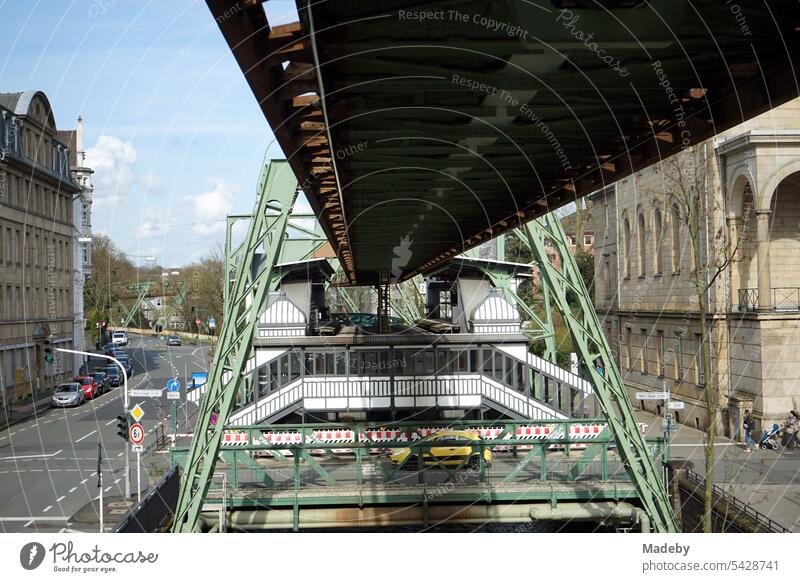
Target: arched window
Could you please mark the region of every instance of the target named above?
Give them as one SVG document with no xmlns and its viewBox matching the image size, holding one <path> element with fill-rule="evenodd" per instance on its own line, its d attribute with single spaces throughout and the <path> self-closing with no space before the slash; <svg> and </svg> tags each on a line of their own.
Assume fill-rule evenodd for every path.
<svg viewBox="0 0 800 582">
<path fill-rule="evenodd" d="M 672 209 L 671 223 L 672 263 L 672 270 L 674 274 L 680 271 L 681 255 L 681 222 L 680 213 L 677 204 L 673 204 Z"/>
<path fill-rule="evenodd" d="M 640 213 L 638 217 L 637 226 L 637 246 L 639 269 L 639 276 L 646 276 L 646 241 L 645 220 L 644 215 Z"/>
<path fill-rule="evenodd" d="M 630 258 L 631 252 L 631 231 L 629 219 L 626 217 L 623 223 L 623 243 L 624 275 L 626 278 L 630 277 L 630 270 L 631 262 Z"/>
<path fill-rule="evenodd" d="M 655 273 L 660 275 L 663 269 L 662 260 L 663 225 L 660 209 L 656 209 L 654 213 L 654 220 L 653 224 L 654 236 L 654 255 Z"/>
</svg>

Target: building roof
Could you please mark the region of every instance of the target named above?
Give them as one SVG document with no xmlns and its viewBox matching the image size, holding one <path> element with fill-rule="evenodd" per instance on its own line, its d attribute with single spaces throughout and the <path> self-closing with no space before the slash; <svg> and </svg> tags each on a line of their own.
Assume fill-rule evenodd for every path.
<svg viewBox="0 0 800 582">
<path fill-rule="evenodd" d="M 78 168 L 76 141 L 76 130 L 57 130 L 56 133 L 57 139 L 63 144 L 69 148 L 69 164 L 72 169 Z"/>
<path fill-rule="evenodd" d="M 15 115 L 24 116 L 28 116 L 30 107 L 33 100 L 37 96 L 43 100 L 45 104 L 48 121 L 55 131 L 56 125 L 55 120 L 49 100 L 44 92 L 40 91 L 24 91 L 15 93 L 0 93 L 0 106 L 4 107 L 10 111 Z"/>
</svg>

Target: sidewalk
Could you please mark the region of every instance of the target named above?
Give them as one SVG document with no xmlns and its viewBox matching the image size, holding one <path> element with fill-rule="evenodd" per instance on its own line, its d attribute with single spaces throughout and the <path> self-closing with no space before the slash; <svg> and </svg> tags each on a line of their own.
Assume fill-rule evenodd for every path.
<svg viewBox="0 0 800 582">
<path fill-rule="evenodd" d="M 757 450 L 747 454 L 744 445 L 718 434 L 715 439 L 714 483 L 722 487 L 726 492 L 794 532 L 800 532 L 800 449 Z M 678 431 L 672 434 L 670 459 L 690 461 L 694 466 L 693 470 L 700 475 L 705 475 L 705 432 L 683 425 L 678 425 Z M 635 410 L 638 421 L 648 424 L 646 436 L 661 436 L 661 417 L 639 410 Z"/>
<path fill-rule="evenodd" d="M 10 426 L 26 420 L 45 411 L 51 407 L 51 394 L 41 399 L 24 405 L 10 404 L 8 408 L 0 408 L 0 430 L 4 430 Z"/>
</svg>

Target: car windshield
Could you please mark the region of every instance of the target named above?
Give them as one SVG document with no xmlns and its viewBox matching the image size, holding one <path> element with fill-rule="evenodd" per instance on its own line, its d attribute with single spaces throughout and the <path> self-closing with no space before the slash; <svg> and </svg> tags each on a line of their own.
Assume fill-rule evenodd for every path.
<svg viewBox="0 0 800 582">
<path fill-rule="evenodd" d="M 107 374 L 110 376 L 118 376 L 119 374 L 119 370 L 116 368 L 109 368 L 111 369 L 107 369 Z"/>
<path fill-rule="evenodd" d="M 177 340 L 179 339 L 178 336 L 170 336 L 169 340 Z"/>
<path fill-rule="evenodd" d="M 82 385 L 89 385 L 95 380 L 92 378 L 87 378 L 82 378 L 79 380 Z"/>
<path fill-rule="evenodd" d="M 433 435 L 424 440 L 427 442 L 434 442 L 438 444 L 445 444 L 448 446 L 464 445 L 469 443 L 468 439 L 461 435 Z"/>
<path fill-rule="evenodd" d="M 55 390 L 56 393 L 67 393 L 76 392 L 79 388 L 78 384 L 64 384 L 58 386 Z"/>
</svg>

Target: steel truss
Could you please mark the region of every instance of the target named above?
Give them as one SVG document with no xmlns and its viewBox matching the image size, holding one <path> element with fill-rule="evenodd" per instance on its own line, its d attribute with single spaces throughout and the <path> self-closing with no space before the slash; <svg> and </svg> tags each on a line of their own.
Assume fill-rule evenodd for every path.
<svg viewBox="0 0 800 582">
<path fill-rule="evenodd" d="M 633 408 L 626 394 L 622 378 L 577 265 L 558 217 L 552 212 L 519 228 L 525 237 L 541 272 L 543 288 L 549 288 L 552 299 L 569 330 L 576 350 L 593 385 L 596 399 L 616 440 L 619 454 L 656 532 L 676 532 L 677 528 L 661 470 L 650 455 L 645 440 L 638 428 Z M 561 257 L 561 270 L 557 269 L 546 253 L 548 241 Z M 568 293 L 574 300 L 574 308 L 568 301 Z"/>
<path fill-rule="evenodd" d="M 225 317 L 191 446 L 187 454 L 173 529 L 176 533 L 193 531 L 200 515 L 220 450 L 224 427 L 236 402 L 248 390 L 243 378 L 252 355 L 252 346 L 260 315 L 266 307 L 269 293 L 280 283 L 274 267 L 280 262 L 292 206 L 296 197 L 296 181 L 286 162 L 273 161 L 265 169 L 259 183 L 256 209 L 253 216 L 229 217 L 226 241 L 226 260 Z M 546 318 L 542 321 L 517 294 L 512 279 L 488 268 L 487 274 L 497 286 L 545 331 L 551 330 L 550 300 L 560 312 L 571 334 L 575 347 L 595 388 L 596 398 L 614 436 L 620 456 L 655 530 L 661 532 L 673 532 L 677 530 L 662 476 L 639 429 L 619 372 L 559 220 L 552 214 L 522 226 L 517 234 L 526 242 L 541 272 L 543 292 L 546 296 Z M 241 219 L 249 219 L 248 235 L 234 250 L 231 246 L 232 224 Z M 548 256 L 548 248 L 556 250 L 561 259 L 561 270 L 557 269 Z M 555 353 L 552 332 L 543 335 L 551 358 Z M 389 293 L 387 284 L 384 290 L 384 312 L 388 310 Z M 317 230 L 307 230 L 317 243 Z M 310 253 L 302 253 L 290 259 L 306 258 Z M 568 301 L 568 294 L 577 303 L 574 309 Z"/>
<path fill-rule="evenodd" d="M 277 283 L 276 269 L 285 239 L 290 213 L 297 195 L 297 181 L 287 161 L 272 160 L 264 168 L 258 185 L 256 206 L 243 243 L 233 252 L 235 260 L 228 261 L 224 313 L 222 325 L 192 441 L 184 468 L 172 532 L 191 532 L 197 522 L 216 464 L 225 425 L 242 387 L 242 376 L 246 371 L 253 352 L 253 339 L 256 333 L 260 314 L 265 309 L 269 294 Z M 230 244 L 230 227 L 226 239 Z"/>
</svg>

